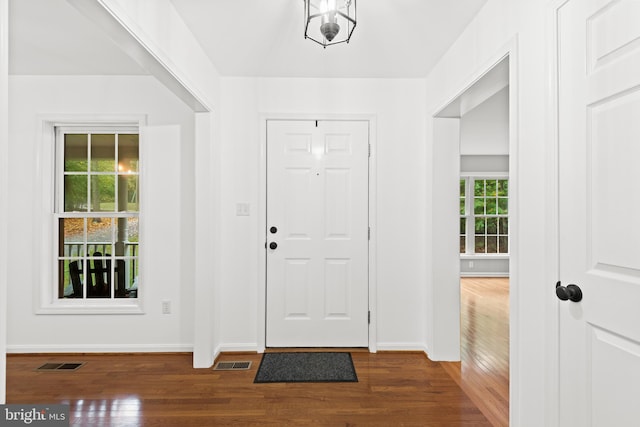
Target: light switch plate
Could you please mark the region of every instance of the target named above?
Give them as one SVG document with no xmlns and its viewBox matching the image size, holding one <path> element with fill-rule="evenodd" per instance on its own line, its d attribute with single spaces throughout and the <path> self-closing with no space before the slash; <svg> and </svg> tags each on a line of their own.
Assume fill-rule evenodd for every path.
<svg viewBox="0 0 640 427">
<path fill-rule="evenodd" d="M 249 216 L 250 214 L 250 204 L 248 203 L 237 203 L 236 206 L 236 216 Z"/>
</svg>

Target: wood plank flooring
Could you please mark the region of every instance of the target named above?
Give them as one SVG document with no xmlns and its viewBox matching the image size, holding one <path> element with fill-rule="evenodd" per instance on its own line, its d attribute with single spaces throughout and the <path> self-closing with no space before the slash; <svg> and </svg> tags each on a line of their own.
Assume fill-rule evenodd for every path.
<svg viewBox="0 0 640 427">
<path fill-rule="evenodd" d="M 508 426 L 508 279 L 462 279 L 462 363 L 439 363 L 430 361 L 421 353 L 369 353 L 365 351 L 351 351 L 359 383 L 253 384 L 261 354 L 223 354 L 219 360 L 249 360 L 254 363 L 250 370 L 229 372 L 191 369 L 191 354 L 131 354 L 7 355 L 7 403 L 70 403 L 71 425 L 84 426 L 334 426 Z M 34 370 L 44 362 L 87 362 L 79 370 L 71 372 L 41 372 Z"/>
<path fill-rule="evenodd" d="M 210 369 L 195 370 L 191 368 L 191 354 L 55 355 L 9 355 L 7 375 L 8 388 L 7 403 L 70 403 L 71 425 L 86 426 L 304 426 L 491 426 L 474 404 L 438 363 L 430 361 L 421 353 L 370 353 L 362 351 L 352 353 L 359 383 L 305 383 L 253 384 L 261 354 L 224 354 L 219 360 L 251 360 L 254 366 L 248 371 L 214 371 Z M 34 370 L 46 361 L 86 361 L 79 370 L 72 372 L 39 372 Z"/>
<path fill-rule="evenodd" d="M 495 427 L 509 426 L 509 278 L 462 278 L 461 283 L 461 362 L 451 363 L 442 363 L 443 367 L 471 398 Z"/>
</svg>

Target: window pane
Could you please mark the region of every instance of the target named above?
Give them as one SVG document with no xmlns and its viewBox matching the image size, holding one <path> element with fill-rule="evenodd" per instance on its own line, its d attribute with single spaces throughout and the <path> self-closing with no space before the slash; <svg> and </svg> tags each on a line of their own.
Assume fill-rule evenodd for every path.
<svg viewBox="0 0 640 427">
<path fill-rule="evenodd" d="M 460 234 L 466 234 L 466 218 L 461 218 L 460 221 Z"/>
<path fill-rule="evenodd" d="M 500 236 L 499 239 L 499 253 L 508 253 L 508 237 L 506 236 Z"/>
<path fill-rule="evenodd" d="M 58 266 L 60 274 L 59 298 L 82 298 L 83 294 L 82 276 L 83 262 L 81 259 L 74 259 L 70 260 L 59 260 Z"/>
<path fill-rule="evenodd" d="M 491 215 L 495 215 L 497 210 L 496 207 L 496 199 L 486 199 L 486 214 Z"/>
<path fill-rule="evenodd" d="M 119 141 L 118 148 L 118 171 L 121 173 L 127 173 L 138 172 L 139 156 L 139 136 L 136 134 L 121 134 L 117 136 Z"/>
<path fill-rule="evenodd" d="M 496 235 L 498 230 L 498 218 L 493 217 L 495 218 L 487 218 L 486 234 L 491 235 Z"/>
<path fill-rule="evenodd" d="M 139 212 L 138 193 L 138 175 L 118 175 L 118 212 Z"/>
<path fill-rule="evenodd" d="M 135 258 L 125 258 L 123 259 L 116 260 L 116 289 L 115 296 L 118 298 L 137 298 L 138 278 L 138 260 Z"/>
<path fill-rule="evenodd" d="M 498 206 L 497 213 L 505 215 L 508 214 L 508 198 L 499 198 L 498 201 Z"/>
<path fill-rule="evenodd" d="M 86 172 L 88 164 L 87 160 L 88 152 L 88 138 L 86 134 L 65 134 L 64 139 L 64 172 Z"/>
<path fill-rule="evenodd" d="M 488 196 L 492 197 L 496 195 L 496 181 L 494 180 L 486 180 L 486 188 L 485 192 L 486 196 Z"/>
<path fill-rule="evenodd" d="M 499 234 L 504 234 L 504 235 L 508 234 L 508 218 L 500 218 L 499 221 Z"/>
<path fill-rule="evenodd" d="M 497 236 L 487 236 L 486 241 L 486 253 L 498 253 L 498 243 Z"/>
<path fill-rule="evenodd" d="M 115 134 L 93 134 L 91 137 L 91 170 L 94 172 L 115 172 Z"/>
<path fill-rule="evenodd" d="M 100 252 L 96 252 L 93 257 L 92 257 L 87 260 L 89 275 L 88 273 L 87 290 L 87 298 L 111 298 L 111 267 L 112 259 L 101 256 Z"/>
<path fill-rule="evenodd" d="M 62 245 L 60 245 L 59 256 L 62 257 L 81 257 L 85 255 L 84 240 L 84 218 L 61 218 L 59 221 L 60 239 L 62 240 Z"/>
<path fill-rule="evenodd" d="M 134 243 L 137 245 L 138 239 L 138 218 L 116 218 L 116 256 L 137 256 L 136 251 L 132 252 L 129 247 Z"/>
<path fill-rule="evenodd" d="M 91 178 L 91 210 L 95 212 L 115 212 L 115 175 L 93 175 Z"/>
<path fill-rule="evenodd" d="M 484 215 L 485 213 L 485 207 L 486 199 L 482 198 L 477 198 L 475 199 L 474 200 L 474 213 L 477 215 Z"/>
<path fill-rule="evenodd" d="M 135 218 L 127 218 L 127 241 L 133 243 L 139 243 L 139 228 L 138 226 L 139 220 L 136 216 Z"/>
<path fill-rule="evenodd" d="M 474 195 L 477 196 L 484 196 L 485 192 L 484 191 L 484 180 L 475 180 L 474 183 Z"/>
<path fill-rule="evenodd" d="M 483 217 L 479 218 L 476 218 L 475 221 L 475 233 L 478 234 L 485 234 L 485 218 Z"/>
<path fill-rule="evenodd" d="M 484 236 L 476 236 L 475 239 L 475 253 L 485 253 L 485 240 Z"/>
<path fill-rule="evenodd" d="M 460 236 L 460 253 L 466 253 L 466 240 L 465 236 Z"/>
<path fill-rule="evenodd" d="M 103 256 L 112 254 L 113 230 L 113 222 L 112 218 L 105 217 L 107 218 L 88 218 L 88 229 L 87 236 L 88 248 L 87 248 L 89 256 Z"/>
<path fill-rule="evenodd" d="M 500 196 L 508 196 L 508 180 L 498 180 L 498 184 L 497 195 Z"/>
<path fill-rule="evenodd" d="M 87 175 L 66 175 L 64 178 L 64 212 L 83 212 L 87 211 L 88 202 L 87 199 Z"/>
</svg>

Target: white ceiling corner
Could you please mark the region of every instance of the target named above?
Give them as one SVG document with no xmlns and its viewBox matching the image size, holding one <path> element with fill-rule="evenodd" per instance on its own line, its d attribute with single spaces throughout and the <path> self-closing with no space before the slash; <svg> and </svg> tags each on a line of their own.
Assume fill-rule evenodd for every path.
<svg viewBox="0 0 640 427">
<path fill-rule="evenodd" d="M 25 75 L 136 75 L 148 73 L 117 46 L 105 33 L 65 0 L 9 0 L 9 73 Z"/>
</svg>

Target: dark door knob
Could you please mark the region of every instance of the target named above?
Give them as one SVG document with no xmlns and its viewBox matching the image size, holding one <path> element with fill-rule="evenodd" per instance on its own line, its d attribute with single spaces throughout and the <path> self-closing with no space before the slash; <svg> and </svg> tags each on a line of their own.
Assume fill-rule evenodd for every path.
<svg viewBox="0 0 640 427">
<path fill-rule="evenodd" d="M 569 300 L 574 302 L 578 302 L 582 300 L 583 295 L 581 290 L 578 286 L 574 284 L 570 284 L 566 287 L 562 285 L 559 280 L 556 284 L 556 294 L 559 299 L 564 301 Z"/>
<path fill-rule="evenodd" d="M 278 246 L 276 242 L 271 242 L 269 245 L 270 249 L 275 250 L 277 247 Z"/>
<path fill-rule="evenodd" d="M 270 233 L 274 234 L 277 233 L 277 227 L 273 226 L 271 227 L 270 228 Z"/>
</svg>

